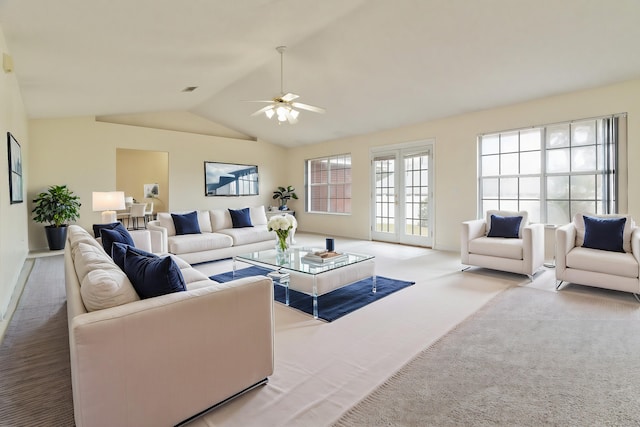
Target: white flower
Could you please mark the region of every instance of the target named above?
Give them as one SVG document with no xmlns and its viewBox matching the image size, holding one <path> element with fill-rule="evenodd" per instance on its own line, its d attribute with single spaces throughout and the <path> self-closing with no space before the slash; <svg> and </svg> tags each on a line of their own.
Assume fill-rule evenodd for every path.
<svg viewBox="0 0 640 427">
<path fill-rule="evenodd" d="M 297 222 L 293 216 L 288 214 L 283 215 L 276 215 L 271 217 L 268 222 L 268 231 L 281 230 L 290 230 L 297 226 Z"/>
</svg>

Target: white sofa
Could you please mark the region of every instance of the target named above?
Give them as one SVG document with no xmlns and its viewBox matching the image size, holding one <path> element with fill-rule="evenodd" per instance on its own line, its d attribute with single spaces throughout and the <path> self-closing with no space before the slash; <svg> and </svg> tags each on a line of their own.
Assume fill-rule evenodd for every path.
<svg viewBox="0 0 640 427">
<path fill-rule="evenodd" d="M 544 224 L 528 224 L 528 212 L 494 211 L 489 210 L 486 219 L 480 219 L 462 222 L 461 235 L 461 264 L 480 267 L 527 275 L 531 281 L 535 272 L 542 267 L 544 260 Z M 488 237 L 491 223 L 490 219 L 492 214 L 503 216 L 522 216 L 518 238 Z"/>
<path fill-rule="evenodd" d="M 627 217 L 623 235 L 623 252 L 595 249 L 583 246 L 585 235 L 585 228 L 583 214 L 576 214 L 572 222 L 556 229 L 555 269 L 557 282 L 556 289 L 560 288 L 563 282 L 571 282 L 577 284 L 603 288 L 633 293 L 640 302 L 640 228 L 636 227 L 631 217 L 627 215 L 611 215 L 607 217 Z"/>
<path fill-rule="evenodd" d="M 186 282 L 186 291 L 140 300 L 127 277 L 106 253 L 100 244 L 81 227 L 71 225 L 64 252 L 71 369 L 75 420 L 77 426 L 173 426 L 266 381 L 273 372 L 273 287 L 271 279 L 261 276 L 250 277 L 222 284 L 212 281 L 178 257 L 174 258 Z M 158 252 L 159 233 L 151 230 L 130 231 L 137 247 L 150 252 Z"/>
<path fill-rule="evenodd" d="M 232 219 L 227 209 L 205 210 L 197 211 L 200 234 L 177 235 L 171 213 L 163 212 L 158 213 L 157 219 L 148 223 L 148 229 L 161 232 L 165 251 L 179 256 L 190 264 L 194 264 L 232 257 L 239 254 L 271 249 L 275 248 L 276 238 L 276 233 L 267 230 L 267 219 L 264 206 L 250 207 L 250 216 L 253 227 L 233 228 Z M 194 211 L 187 211 L 180 214 Z"/>
</svg>

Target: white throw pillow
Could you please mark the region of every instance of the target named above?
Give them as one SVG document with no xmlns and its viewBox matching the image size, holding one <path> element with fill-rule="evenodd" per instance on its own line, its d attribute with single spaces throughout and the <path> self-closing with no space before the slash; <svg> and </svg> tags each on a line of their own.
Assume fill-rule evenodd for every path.
<svg viewBox="0 0 640 427">
<path fill-rule="evenodd" d="M 250 214 L 252 225 L 266 225 L 267 223 L 267 219 L 265 210 L 264 206 L 259 206 L 257 207 L 250 207 Z"/>
<path fill-rule="evenodd" d="M 574 215 L 573 222 L 576 228 L 576 238 L 575 247 L 582 247 L 584 243 L 585 232 L 584 215 L 597 218 L 626 218 L 623 234 L 623 248 L 626 253 L 631 253 L 631 237 L 633 230 L 635 227 L 635 223 L 630 215 L 620 214 L 612 214 L 604 215 L 578 213 Z"/>
<path fill-rule="evenodd" d="M 95 269 L 90 271 L 82 281 L 80 291 L 84 305 L 89 312 L 114 307 L 136 301 L 140 299 L 134 288 L 124 272 L 114 264 L 115 268 L 105 269 Z"/>
<path fill-rule="evenodd" d="M 233 228 L 231 217 L 228 209 L 218 209 L 214 210 L 209 211 L 211 221 L 212 231 L 215 232 L 219 230 L 225 229 L 229 229 Z"/>
<path fill-rule="evenodd" d="M 522 238 L 522 234 L 523 228 L 528 225 L 528 211 L 513 211 L 491 210 L 486 211 L 486 235 L 488 235 L 490 230 L 491 224 L 491 215 L 496 215 L 505 217 L 510 216 L 522 216 L 522 220 L 520 224 L 518 235 L 519 238 Z"/>
<path fill-rule="evenodd" d="M 72 252 L 76 274 L 80 283 L 82 283 L 86 275 L 91 271 L 97 269 L 102 269 L 119 268 L 113 261 L 109 255 L 107 255 L 103 248 L 80 242 Z"/>
</svg>

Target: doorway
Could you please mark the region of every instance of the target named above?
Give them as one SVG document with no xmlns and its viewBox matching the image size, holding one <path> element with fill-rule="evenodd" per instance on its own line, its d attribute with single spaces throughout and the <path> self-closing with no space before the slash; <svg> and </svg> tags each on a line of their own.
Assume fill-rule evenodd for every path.
<svg viewBox="0 0 640 427">
<path fill-rule="evenodd" d="M 389 242 L 431 247 L 433 243 L 433 193 L 432 189 L 433 175 L 433 142 L 421 142 L 372 150 L 372 186 L 373 190 L 372 235 L 372 239 Z"/>
<path fill-rule="evenodd" d="M 168 152 L 117 148 L 116 153 L 116 188 L 120 191 L 124 191 L 126 196 L 134 198 L 137 203 L 147 203 L 148 209 L 153 202 L 153 212 L 166 212 L 169 208 L 169 167 Z"/>
</svg>

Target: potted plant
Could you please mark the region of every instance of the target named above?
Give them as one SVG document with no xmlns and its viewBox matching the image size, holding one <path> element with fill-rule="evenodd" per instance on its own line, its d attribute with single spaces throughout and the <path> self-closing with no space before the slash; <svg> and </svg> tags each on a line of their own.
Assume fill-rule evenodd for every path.
<svg viewBox="0 0 640 427">
<path fill-rule="evenodd" d="M 287 186 L 286 188 L 282 187 L 278 187 L 277 191 L 274 191 L 273 200 L 280 199 L 280 205 L 279 210 L 288 210 L 288 205 L 287 207 L 288 200 L 292 198 L 296 200 L 299 199 L 295 192 L 295 188 L 291 186 Z"/>
<path fill-rule="evenodd" d="M 55 185 L 49 187 L 48 190 L 37 195 L 33 202 L 36 205 L 32 211 L 36 222 L 48 224 L 45 228 L 48 243 L 50 250 L 59 250 L 64 248 L 67 232 L 67 226 L 69 221 L 76 221 L 79 217 L 79 209 L 81 205 L 78 196 L 74 195 L 72 191 L 68 189 L 66 185 Z"/>
</svg>

